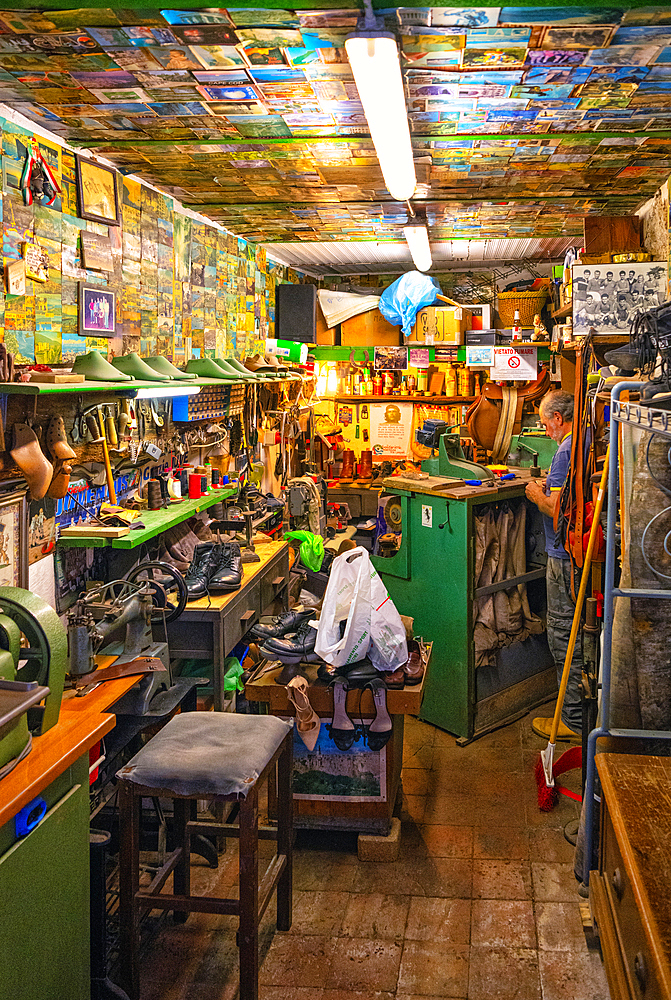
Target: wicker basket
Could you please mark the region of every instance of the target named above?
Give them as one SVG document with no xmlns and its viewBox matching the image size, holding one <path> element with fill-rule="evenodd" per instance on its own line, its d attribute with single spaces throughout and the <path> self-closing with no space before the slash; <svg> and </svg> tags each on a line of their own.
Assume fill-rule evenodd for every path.
<svg viewBox="0 0 671 1000">
<path fill-rule="evenodd" d="M 546 287 L 538 290 L 523 292 L 500 292 L 497 296 L 497 303 L 500 320 L 504 327 L 513 327 L 515 311 L 519 310 L 520 323 L 521 327 L 533 327 L 533 319 L 536 314 L 540 313 L 549 294 Z"/>
</svg>

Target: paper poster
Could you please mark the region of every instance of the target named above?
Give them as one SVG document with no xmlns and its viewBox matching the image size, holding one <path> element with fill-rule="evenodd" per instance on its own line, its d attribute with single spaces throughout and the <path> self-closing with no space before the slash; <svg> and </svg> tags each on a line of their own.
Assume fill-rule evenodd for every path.
<svg viewBox="0 0 671 1000">
<path fill-rule="evenodd" d="M 537 347 L 494 347 L 494 364 L 490 371 L 490 377 L 494 380 L 519 381 L 534 380 L 538 377 L 537 362 Z"/>
<path fill-rule="evenodd" d="M 490 368 L 494 366 L 494 345 L 466 345 L 466 365 L 469 367 L 488 367 Z"/>
<path fill-rule="evenodd" d="M 371 448 L 375 457 L 402 459 L 409 455 L 413 420 L 413 404 L 390 402 L 370 405 L 370 426 Z"/>
<path fill-rule="evenodd" d="M 409 348 L 408 363 L 409 367 L 424 368 L 428 368 L 430 364 L 430 352 L 428 348 Z"/>
</svg>

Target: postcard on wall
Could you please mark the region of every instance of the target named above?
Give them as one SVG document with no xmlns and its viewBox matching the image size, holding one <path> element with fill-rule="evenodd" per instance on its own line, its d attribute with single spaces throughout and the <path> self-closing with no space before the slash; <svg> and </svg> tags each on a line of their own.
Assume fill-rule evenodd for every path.
<svg viewBox="0 0 671 1000">
<path fill-rule="evenodd" d="M 370 416 L 370 428 L 371 446 L 373 453 L 376 457 L 402 458 L 409 453 L 413 420 L 413 404 L 407 402 L 371 404 L 369 408 Z"/>
<path fill-rule="evenodd" d="M 430 364 L 430 350 L 427 348 L 409 348 L 408 355 L 408 364 L 410 367 L 423 368 L 428 368 Z"/>
<path fill-rule="evenodd" d="M 25 266 L 25 276 L 30 279 L 40 282 L 48 282 L 49 278 L 49 256 L 47 250 L 37 244 L 28 242 L 24 244 L 23 251 Z"/>
<path fill-rule="evenodd" d="M 475 367 L 490 368 L 494 366 L 494 345 L 466 345 L 466 365 L 470 367 Z"/>
<path fill-rule="evenodd" d="M 646 263 L 612 264 L 588 266 L 574 265 L 572 269 L 573 289 L 573 323 L 574 333 L 585 334 L 592 328 L 599 334 L 628 332 L 632 321 L 638 311 L 647 311 L 667 300 L 667 262 L 650 262 Z"/>
<path fill-rule="evenodd" d="M 25 296 L 26 288 L 26 268 L 24 259 L 20 259 L 7 264 L 6 269 L 7 293 L 14 296 Z"/>
<path fill-rule="evenodd" d="M 470 28 L 480 28 L 488 26 L 496 26 L 499 20 L 500 9 L 494 7 L 488 8 L 470 8 L 432 7 L 430 11 L 430 22 L 432 27 L 452 26 Z"/>
<path fill-rule="evenodd" d="M 376 370 L 403 370 L 408 368 L 408 347 L 374 347 L 374 366 Z"/>
</svg>

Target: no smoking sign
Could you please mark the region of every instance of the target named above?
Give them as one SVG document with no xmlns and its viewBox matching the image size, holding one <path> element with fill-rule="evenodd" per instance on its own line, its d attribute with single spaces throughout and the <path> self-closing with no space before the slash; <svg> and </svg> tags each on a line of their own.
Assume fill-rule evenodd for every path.
<svg viewBox="0 0 671 1000">
<path fill-rule="evenodd" d="M 510 381 L 535 380 L 537 376 L 537 349 L 533 347 L 494 347 L 494 365 L 490 370 L 490 377 L 494 380 L 506 380 Z"/>
</svg>

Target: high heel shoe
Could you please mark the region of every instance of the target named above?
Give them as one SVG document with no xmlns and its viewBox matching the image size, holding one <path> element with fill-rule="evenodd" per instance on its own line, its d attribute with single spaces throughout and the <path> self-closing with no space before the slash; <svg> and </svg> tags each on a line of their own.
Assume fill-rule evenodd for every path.
<svg viewBox="0 0 671 1000">
<path fill-rule="evenodd" d="M 295 707 L 296 719 L 296 727 L 299 735 L 309 751 L 313 751 L 320 733 L 321 722 L 311 705 L 308 695 L 308 683 L 306 678 L 302 676 L 294 676 L 287 685 L 287 695 L 290 702 Z"/>
<path fill-rule="evenodd" d="M 364 727 L 364 733 L 369 749 L 379 751 L 386 745 L 392 734 L 392 721 L 387 709 L 386 696 L 386 683 L 380 678 L 374 678 L 365 684 L 365 688 L 369 688 L 373 696 L 376 712 L 375 717 L 370 725 Z"/>
<path fill-rule="evenodd" d="M 332 683 L 333 691 L 333 714 L 332 723 L 327 727 L 329 735 L 339 750 L 348 751 L 360 737 L 359 727 L 355 725 L 349 717 L 346 710 L 346 703 L 348 688 L 347 680 L 341 677 L 337 677 Z"/>
</svg>

